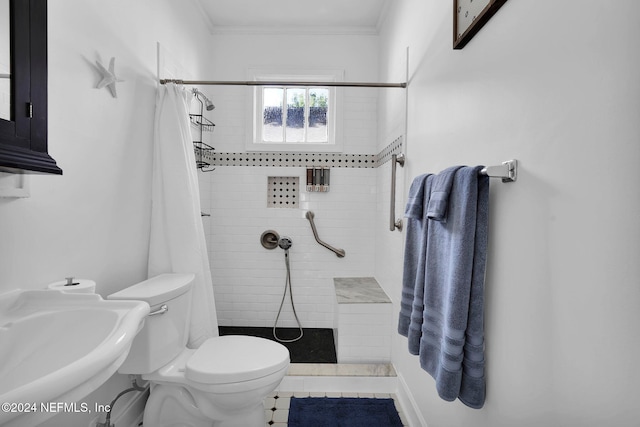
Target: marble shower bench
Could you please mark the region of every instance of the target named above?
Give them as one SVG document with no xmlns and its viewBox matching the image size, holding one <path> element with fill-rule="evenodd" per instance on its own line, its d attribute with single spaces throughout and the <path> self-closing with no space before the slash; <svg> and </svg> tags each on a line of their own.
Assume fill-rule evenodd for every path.
<svg viewBox="0 0 640 427">
<path fill-rule="evenodd" d="M 392 304 L 390 299 L 374 278 L 370 277 L 351 277 L 349 278 L 334 278 L 337 305 L 334 335 L 336 343 L 337 359 L 338 363 L 389 363 L 391 358 Z"/>
</svg>

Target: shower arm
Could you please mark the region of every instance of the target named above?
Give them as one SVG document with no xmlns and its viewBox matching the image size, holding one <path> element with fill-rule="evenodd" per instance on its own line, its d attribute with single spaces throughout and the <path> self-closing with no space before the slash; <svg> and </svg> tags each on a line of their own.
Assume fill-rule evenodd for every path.
<svg viewBox="0 0 640 427">
<path fill-rule="evenodd" d="M 316 227 L 313 220 L 315 214 L 311 211 L 307 211 L 305 215 L 309 221 L 316 241 L 321 245 L 333 252 L 337 255 L 337 257 L 341 258 L 345 256 L 345 252 L 343 249 L 339 249 L 335 248 L 319 239 Z"/>
</svg>

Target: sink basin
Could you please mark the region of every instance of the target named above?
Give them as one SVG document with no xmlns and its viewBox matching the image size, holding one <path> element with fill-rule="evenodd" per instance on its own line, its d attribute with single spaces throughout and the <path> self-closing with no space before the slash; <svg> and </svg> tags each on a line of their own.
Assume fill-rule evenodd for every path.
<svg viewBox="0 0 640 427">
<path fill-rule="evenodd" d="M 54 290 L 41 290 L 31 291 L 15 290 L 0 295 L 0 403 L 14 404 L 15 412 L 0 411 L 0 425 L 7 427 L 15 426 L 24 427 L 36 426 L 56 414 L 45 405 L 62 402 L 71 405 L 96 389 L 115 373 L 128 354 L 133 338 L 142 327 L 149 310 L 148 304 L 140 301 L 121 301 L 103 300 L 98 294 L 72 294 Z M 26 403 L 33 406 L 23 408 Z"/>
</svg>

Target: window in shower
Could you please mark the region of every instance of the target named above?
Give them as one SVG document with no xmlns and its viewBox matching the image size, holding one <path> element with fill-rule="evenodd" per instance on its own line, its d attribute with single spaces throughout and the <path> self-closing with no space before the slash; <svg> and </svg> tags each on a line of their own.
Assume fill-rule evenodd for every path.
<svg viewBox="0 0 640 427">
<path fill-rule="evenodd" d="M 252 123 L 253 131 L 246 148 L 250 151 L 305 151 L 338 152 L 342 151 L 342 145 L 339 136 L 339 101 L 341 88 L 319 85 L 301 86 L 290 84 L 297 82 L 329 82 L 342 80 L 340 71 L 329 74 L 259 74 L 253 76 L 255 80 L 270 82 L 264 86 L 253 87 Z"/>
<path fill-rule="evenodd" d="M 271 143 L 328 143 L 328 112 L 330 100 L 330 90 L 326 87 L 262 87 L 262 140 Z"/>
</svg>

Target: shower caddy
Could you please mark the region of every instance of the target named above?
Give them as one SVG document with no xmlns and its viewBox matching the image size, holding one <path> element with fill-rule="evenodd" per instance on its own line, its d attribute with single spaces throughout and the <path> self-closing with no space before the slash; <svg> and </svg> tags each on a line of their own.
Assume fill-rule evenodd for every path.
<svg viewBox="0 0 640 427">
<path fill-rule="evenodd" d="M 203 113 L 204 111 L 204 104 L 200 96 L 210 103 L 209 99 L 197 89 L 194 88 L 192 91 L 194 96 L 200 104 L 200 109 L 199 114 L 189 114 L 191 124 L 199 129 L 199 140 L 194 140 L 193 142 L 197 168 L 204 172 L 209 172 L 216 169 L 212 168 L 210 163 L 204 160 L 207 158 L 205 154 L 214 150 L 214 148 L 203 142 L 203 132 L 213 132 L 215 124 L 206 118 Z"/>
</svg>

